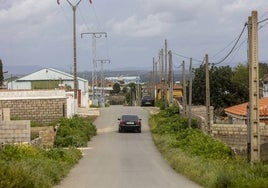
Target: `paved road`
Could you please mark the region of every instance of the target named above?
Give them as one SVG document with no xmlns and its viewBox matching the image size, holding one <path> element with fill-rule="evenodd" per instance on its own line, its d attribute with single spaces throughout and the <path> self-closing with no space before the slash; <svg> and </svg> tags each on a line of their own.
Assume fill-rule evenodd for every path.
<svg viewBox="0 0 268 188">
<path fill-rule="evenodd" d="M 88 147 L 83 150 L 84 156 L 77 165 L 73 168 L 69 174 L 56 188 L 197 188 L 199 186 L 178 174 L 171 168 L 169 166 L 155 147 L 150 134 L 148 124 L 148 111 L 140 107 L 112 106 L 108 108 L 102 108 L 100 112 L 100 116 L 95 122 L 95 124 L 98 129 L 98 135 L 89 142 Z M 142 133 L 118 133 L 118 122 L 117 118 L 124 113 L 133 113 L 139 115 L 142 119 Z"/>
</svg>

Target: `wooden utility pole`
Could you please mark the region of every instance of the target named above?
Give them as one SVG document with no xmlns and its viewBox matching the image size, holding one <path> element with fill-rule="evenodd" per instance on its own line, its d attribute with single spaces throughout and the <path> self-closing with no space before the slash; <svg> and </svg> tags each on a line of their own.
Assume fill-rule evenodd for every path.
<svg viewBox="0 0 268 188">
<path fill-rule="evenodd" d="M 182 77 L 183 85 L 183 115 L 186 116 L 187 112 L 186 114 L 187 106 L 187 98 L 186 85 L 186 81 L 185 66 L 185 61 L 182 62 L 183 71 L 182 69 L 183 73 L 182 72 L 183 79 Z"/>
<path fill-rule="evenodd" d="M 205 65 L 206 71 L 205 70 L 206 74 L 206 115 L 207 129 L 207 133 L 210 134 L 211 134 L 211 118 L 210 101 L 210 86 L 209 82 L 210 84 L 209 77 L 209 67 L 208 54 L 206 54 L 205 57 L 206 67 Z"/>
<path fill-rule="evenodd" d="M 190 76 L 189 81 L 189 98 L 188 113 L 188 127 L 191 128 L 191 124 L 192 114 L 191 110 L 192 102 L 192 58 L 190 58 L 190 63 L 189 72 Z"/>
<path fill-rule="evenodd" d="M 250 135 L 251 133 L 250 140 L 251 138 L 250 145 L 250 155 L 251 161 L 252 163 L 256 163 L 260 162 L 260 137 L 259 122 L 260 124 L 259 117 L 259 72 L 258 49 L 258 22 L 257 11 L 252 11 L 251 17 L 248 18 L 248 46 L 249 50 L 248 54 L 249 68 L 249 119 Z"/>
</svg>

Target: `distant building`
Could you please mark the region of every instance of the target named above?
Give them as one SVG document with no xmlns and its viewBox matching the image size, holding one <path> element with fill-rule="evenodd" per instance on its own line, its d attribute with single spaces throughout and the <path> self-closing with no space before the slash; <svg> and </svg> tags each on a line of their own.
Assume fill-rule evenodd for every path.
<svg viewBox="0 0 268 188">
<path fill-rule="evenodd" d="M 141 83 L 141 79 L 140 76 L 122 76 L 122 75 L 118 77 L 105 77 L 105 80 L 107 80 L 111 81 L 115 83 L 118 83 L 126 85 L 130 83 L 134 83 L 137 84 Z"/>
</svg>

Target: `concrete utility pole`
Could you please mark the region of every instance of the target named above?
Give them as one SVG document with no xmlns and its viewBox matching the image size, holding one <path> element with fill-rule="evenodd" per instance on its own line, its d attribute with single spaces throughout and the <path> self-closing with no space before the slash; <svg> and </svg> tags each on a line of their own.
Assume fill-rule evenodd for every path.
<svg viewBox="0 0 268 188">
<path fill-rule="evenodd" d="M 186 116 L 187 112 L 186 113 L 187 109 L 187 98 L 186 85 L 186 81 L 185 66 L 185 61 L 183 61 L 182 64 L 183 69 L 182 70 L 182 80 L 183 84 L 182 82 L 183 86 L 183 115 Z"/>
<path fill-rule="evenodd" d="M 157 65 L 158 67 L 158 62 L 154 62 L 155 68 L 155 76 L 154 81 L 155 79 L 154 88 L 154 98 L 157 99 L 157 86 L 158 80 L 157 82 L 158 78 L 158 70 Z"/>
<path fill-rule="evenodd" d="M 209 71 L 209 67 L 208 54 L 206 54 L 205 57 L 206 67 L 205 65 L 206 70 L 205 68 L 206 76 L 206 113 L 207 129 L 207 133 L 210 134 L 211 134 L 211 118 L 210 101 L 210 88 Z"/>
<path fill-rule="evenodd" d="M 165 104 L 165 109 L 167 106 L 167 91 L 168 93 L 167 89 L 168 91 L 167 84 L 168 86 L 167 81 L 168 81 L 167 76 L 167 71 L 168 67 L 167 58 L 168 54 L 167 49 L 167 39 L 165 39 L 165 65 L 164 78 L 165 78 L 164 82 L 165 88 L 164 93 L 165 99 L 164 97 L 165 101 L 164 100 Z"/>
<path fill-rule="evenodd" d="M 77 94 L 78 88 L 77 71 L 77 60 L 76 43 L 76 10 L 78 6 L 82 0 L 80 0 L 75 4 L 74 5 L 68 0 L 66 0 L 71 7 L 73 12 L 73 65 L 74 83 L 74 109 L 75 113 L 76 113 L 78 109 L 78 105 Z M 60 0 L 57 0 L 57 3 L 60 4 Z M 90 2 L 91 4 L 91 1 Z"/>
<path fill-rule="evenodd" d="M 258 18 L 257 11 L 252 11 L 251 17 L 248 18 L 248 40 L 249 50 L 248 54 L 249 68 L 249 127 L 251 128 L 250 133 L 251 134 L 250 139 L 251 139 L 250 144 L 250 148 L 251 153 L 250 155 L 251 161 L 252 163 L 256 163 L 260 162 L 260 132 L 259 123 L 260 125 L 259 116 L 259 72 L 258 49 Z"/>
<path fill-rule="evenodd" d="M 91 79 L 92 83 L 92 101 L 94 105 L 98 105 L 98 101 L 96 101 L 97 97 L 96 98 L 96 93 L 94 88 L 94 84 L 97 84 L 98 79 L 97 76 L 97 68 L 96 55 L 97 51 L 96 42 L 96 38 L 100 38 L 104 35 L 106 39 L 107 37 L 107 33 L 105 32 L 84 32 L 86 33 L 81 33 L 81 37 L 82 39 L 83 35 L 92 35 L 92 75 Z"/>
<path fill-rule="evenodd" d="M 170 91 L 169 94 L 170 94 L 169 98 L 170 100 L 170 104 L 174 103 L 173 102 L 173 88 L 174 84 L 173 75 L 173 63 L 172 56 L 172 52 L 171 49 L 168 53 L 169 57 L 169 75 L 168 73 L 169 77 L 168 79 Z"/>
<path fill-rule="evenodd" d="M 156 75 L 155 68 L 156 64 L 155 66 L 155 60 L 153 56 L 153 61 L 152 62 L 153 66 L 152 79 L 152 86 L 151 95 L 152 93 L 155 99 L 155 84 L 156 80 L 155 73 Z"/>
<path fill-rule="evenodd" d="M 190 58 L 190 63 L 189 72 L 190 76 L 189 81 L 189 98 L 188 113 L 188 127 L 191 128 L 191 124 L 192 114 L 191 110 L 192 104 L 192 58 Z"/>
<path fill-rule="evenodd" d="M 164 54 L 164 50 L 162 48 L 160 52 L 160 57 L 161 71 L 161 98 L 164 103 L 165 98 L 164 94 L 164 90 L 165 86 L 164 87 L 165 81 L 165 79 L 164 70 L 165 72 L 164 67 L 164 56 L 163 58 Z"/>
</svg>

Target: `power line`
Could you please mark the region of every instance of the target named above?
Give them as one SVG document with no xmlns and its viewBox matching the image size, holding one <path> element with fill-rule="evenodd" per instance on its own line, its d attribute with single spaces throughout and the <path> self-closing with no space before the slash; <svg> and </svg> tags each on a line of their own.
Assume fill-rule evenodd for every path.
<svg viewBox="0 0 268 188">
<path fill-rule="evenodd" d="M 268 18 L 264 19 L 258 22 L 258 24 L 262 23 L 263 22 L 268 21 Z"/>
<path fill-rule="evenodd" d="M 189 59 L 190 61 L 191 57 L 188 57 L 174 52 L 171 53 L 177 56 L 182 57 L 186 59 Z M 192 58 L 192 60 L 198 62 L 203 62 L 200 60 Z"/>
<path fill-rule="evenodd" d="M 234 50 L 236 46 L 241 38 L 241 37 L 244 32 L 247 25 L 247 23 L 245 23 L 243 28 L 239 36 L 231 50 L 229 52 L 223 59 L 216 63 L 213 63 L 213 65 L 217 65 L 225 61 L 231 54 Z"/>
</svg>

